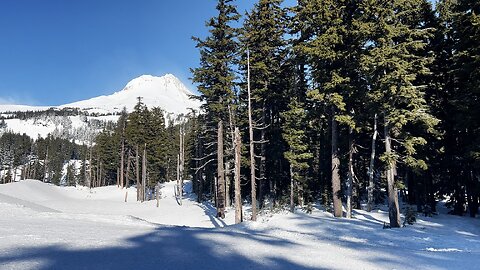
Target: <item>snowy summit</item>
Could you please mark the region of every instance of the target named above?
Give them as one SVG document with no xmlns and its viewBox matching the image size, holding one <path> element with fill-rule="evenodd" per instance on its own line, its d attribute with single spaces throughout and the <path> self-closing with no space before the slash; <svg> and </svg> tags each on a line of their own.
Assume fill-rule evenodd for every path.
<svg viewBox="0 0 480 270">
<path fill-rule="evenodd" d="M 130 81 L 122 90 L 106 96 L 101 96 L 86 100 L 63 105 L 60 108 L 72 107 L 87 110 L 99 110 L 103 113 L 120 111 L 125 106 L 129 112 L 133 110 L 138 97 L 142 97 L 142 102 L 149 107 L 159 107 L 168 112 L 176 115 L 189 113 L 190 109 L 198 110 L 200 106 L 200 102 L 189 98 L 194 95 L 178 78 L 171 74 L 167 74 L 161 77 L 149 75 L 143 75 Z"/>
</svg>

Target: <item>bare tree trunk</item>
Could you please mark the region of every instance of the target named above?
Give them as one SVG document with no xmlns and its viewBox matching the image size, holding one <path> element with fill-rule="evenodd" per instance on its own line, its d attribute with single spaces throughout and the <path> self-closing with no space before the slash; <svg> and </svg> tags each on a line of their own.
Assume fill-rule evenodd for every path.
<svg viewBox="0 0 480 270">
<path fill-rule="evenodd" d="M 201 202 L 203 200 L 204 182 L 204 170 L 202 167 L 202 169 L 198 171 L 198 177 L 199 181 L 197 197 L 197 202 Z M 203 157 L 203 151 L 202 140 L 203 139 L 199 138 L 198 151 L 198 157 Z M 197 168 L 199 163 L 197 160 Z"/>
<path fill-rule="evenodd" d="M 226 174 L 226 206 L 231 206 L 232 204 L 231 192 L 232 178 L 231 176 L 233 176 L 233 180 L 235 178 L 234 173 L 235 175 L 234 171 L 232 174 L 230 167 L 232 163 L 235 171 L 235 153 L 236 137 L 235 130 L 236 128 L 233 122 L 233 114 L 230 106 L 228 106 L 229 118 L 230 137 L 231 139 L 232 155 L 229 155 L 229 159 L 225 162 Z"/>
<path fill-rule="evenodd" d="M 353 164 L 354 142 L 352 137 L 353 135 L 353 131 L 351 127 L 349 130 L 349 152 L 348 171 L 347 192 L 346 213 L 346 218 L 352 218 L 352 200 L 354 176 L 353 165 Z"/>
<path fill-rule="evenodd" d="M 225 195 L 226 207 L 228 207 L 231 205 L 230 196 L 229 197 L 230 191 L 230 164 L 229 162 L 225 162 Z"/>
<path fill-rule="evenodd" d="M 99 180 L 99 186 L 105 186 L 105 178 L 103 176 L 103 162 L 100 162 Z"/>
<path fill-rule="evenodd" d="M 118 189 L 120 182 L 119 184 L 120 180 L 119 182 L 119 177 L 120 171 L 118 167 L 117 167 L 116 182 L 117 187 Z"/>
<path fill-rule="evenodd" d="M 146 162 L 146 145 L 145 143 L 144 148 L 142 162 L 142 190 L 141 199 L 143 203 L 145 200 L 146 194 L 145 194 L 147 179 Z"/>
<path fill-rule="evenodd" d="M 217 217 L 221 218 L 225 218 L 225 179 L 224 160 L 224 156 L 223 133 L 223 122 L 221 119 L 218 123 L 217 138 L 217 173 L 218 177 L 217 182 L 218 180 L 217 195 Z"/>
<path fill-rule="evenodd" d="M 335 118 L 335 108 L 332 106 L 332 138 L 332 185 L 333 195 L 334 217 L 342 217 L 342 201 L 340 196 L 341 188 L 341 182 L 339 170 L 340 168 L 340 164 L 338 144 L 338 124 Z"/>
<path fill-rule="evenodd" d="M 255 164 L 254 141 L 253 127 L 252 114 L 251 102 L 250 71 L 250 61 L 249 50 L 247 50 L 247 75 L 248 109 L 249 128 L 249 132 L 250 162 L 251 186 L 252 216 L 251 219 L 256 222 L 257 210 L 256 187 Z"/>
<path fill-rule="evenodd" d="M 266 174 L 266 121 L 267 123 L 266 116 L 266 108 L 265 101 L 263 102 L 262 113 L 261 129 L 260 131 L 261 135 L 260 136 L 260 153 L 259 176 L 259 181 L 258 185 L 259 189 L 259 208 L 262 208 L 264 203 L 265 196 Z M 265 85 L 266 90 L 268 86 L 269 85 Z"/>
<path fill-rule="evenodd" d="M 88 186 L 90 190 L 92 187 L 92 147 L 90 147 L 89 160 L 89 167 L 88 182 Z"/>
<path fill-rule="evenodd" d="M 137 144 L 136 149 L 136 158 L 135 162 L 136 178 L 137 196 L 137 201 L 140 201 L 141 199 L 141 192 L 140 175 L 139 157 L 139 152 L 138 154 L 139 148 Z"/>
<path fill-rule="evenodd" d="M 159 205 L 159 195 L 160 189 L 158 183 L 155 187 L 156 202 L 156 206 L 158 209 Z"/>
<path fill-rule="evenodd" d="M 368 173 L 369 178 L 368 195 L 367 210 L 369 213 L 372 209 L 374 204 L 374 190 L 375 186 L 374 179 L 374 163 L 376 151 L 376 139 L 378 134 L 377 127 L 377 114 L 375 114 L 374 119 L 374 127 L 372 139 L 372 149 L 371 156 Z"/>
<path fill-rule="evenodd" d="M 393 161 L 389 161 L 386 172 L 388 189 L 389 216 L 390 224 L 392 228 L 396 227 L 400 227 L 401 221 L 400 219 L 398 197 L 397 189 L 395 185 L 394 172 L 395 163 Z M 384 131 L 385 141 L 385 149 L 387 157 L 391 158 L 392 153 L 391 146 L 391 138 L 389 132 L 388 120 L 385 115 Z"/>
<path fill-rule="evenodd" d="M 44 177 L 43 182 L 45 182 L 49 179 L 47 179 L 48 175 L 48 155 L 49 157 L 48 152 L 48 148 L 47 146 L 46 153 L 46 154 L 44 162 Z"/>
<path fill-rule="evenodd" d="M 239 127 L 235 127 L 235 142 L 234 146 L 235 152 L 235 181 L 234 179 L 235 185 L 235 223 L 237 224 L 243 222 L 241 194 L 240 174 L 241 166 L 241 141 L 240 132 L 238 128 Z"/>
<path fill-rule="evenodd" d="M 184 148 L 184 136 L 183 125 L 181 125 L 180 128 L 180 139 L 179 164 L 179 190 L 180 204 L 182 204 L 183 194 L 183 186 L 184 166 L 184 157 L 185 153 Z"/>
<path fill-rule="evenodd" d="M 293 171 L 291 164 L 289 169 L 290 175 L 290 211 L 293 213 L 295 209 L 294 197 L 295 191 L 295 183 Z"/>
<path fill-rule="evenodd" d="M 123 190 L 124 186 L 124 163 L 125 149 L 125 145 L 123 135 L 123 130 L 122 133 L 122 144 L 121 148 L 120 165 L 120 179 L 119 177 L 120 182 L 120 186 Z"/>
<path fill-rule="evenodd" d="M 125 186 L 127 190 L 129 187 L 129 180 L 130 164 L 131 160 L 130 151 L 129 151 L 127 159 L 127 163 L 126 176 L 125 183 L 126 181 Z"/>
</svg>

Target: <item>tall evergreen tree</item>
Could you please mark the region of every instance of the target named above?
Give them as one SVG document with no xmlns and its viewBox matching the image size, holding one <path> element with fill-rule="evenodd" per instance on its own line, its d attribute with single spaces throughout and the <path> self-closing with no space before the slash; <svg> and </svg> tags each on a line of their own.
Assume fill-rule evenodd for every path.
<svg viewBox="0 0 480 270">
<path fill-rule="evenodd" d="M 362 58 L 364 68 L 369 79 L 371 90 L 369 94 L 371 104 L 377 108 L 379 114 L 383 116 L 384 122 L 385 151 L 381 158 L 385 164 L 385 176 L 387 177 L 390 226 L 395 227 L 401 227 L 397 189 L 398 183 L 395 179 L 397 164 L 401 162 L 409 167 L 417 169 L 426 169 L 425 161 L 416 155 L 418 146 L 427 144 L 421 129 L 431 131 L 438 122 L 430 113 L 424 97 L 424 87 L 418 85 L 417 76 L 430 72 L 427 67 L 431 60 L 423 54 L 428 39 L 431 35 L 420 15 L 426 1 L 420 0 L 401 0 L 393 1 L 380 0 L 368 2 L 366 7 L 370 19 L 369 23 L 372 30 L 369 43 L 368 54 Z"/>
<path fill-rule="evenodd" d="M 279 175 L 273 165 L 275 162 L 274 157 L 282 155 L 277 152 L 281 149 L 275 146 L 279 142 L 274 139 L 275 135 L 281 134 L 276 123 L 280 122 L 280 113 L 287 109 L 288 99 L 281 81 L 282 66 L 286 56 L 286 42 L 285 38 L 286 28 L 286 10 L 281 6 L 284 0 L 259 0 L 246 16 L 240 40 L 243 50 L 249 50 L 250 58 L 250 77 L 252 112 L 255 144 L 255 156 L 259 157 L 258 163 L 258 188 L 260 208 L 265 195 L 272 195 L 274 183 L 280 179 Z M 246 71 L 246 57 L 240 66 Z M 242 99 L 246 98 L 246 91 L 242 88 Z"/>
<path fill-rule="evenodd" d="M 206 154 L 212 157 L 217 156 L 217 198 L 216 202 L 217 208 L 217 215 L 222 218 L 224 217 L 225 203 L 225 172 L 223 168 L 224 160 L 223 145 L 218 144 L 223 142 L 224 135 L 223 130 L 224 125 L 229 122 L 229 105 L 233 103 L 234 97 L 234 85 L 235 75 L 233 67 L 238 47 L 236 39 L 236 31 L 231 24 L 238 20 L 239 16 L 235 6 L 232 0 L 219 0 L 216 7 L 218 14 L 217 16 L 208 20 L 206 24 L 209 29 L 210 35 L 204 41 L 198 38 L 194 38 L 200 51 L 200 67 L 192 69 L 193 78 L 193 82 L 198 84 L 198 89 L 201 94 L 200 99 L 204 102 L 202 106 L 207 115 L 210 129 L 216 130 L 216 136 L 209 136 L 209 143 L 213 143 L 217 141 L 217 152 L 211 151 Z"/>
<path fill-rule="evenodd" d="M 356 121 L 355 116 L 362 106 L 363 97 L 366 91 L 366 84 L 360 72 L 359 63 L 365 41 L 364 29 L 361 18 L 361 1 L 355 0 L 344 0 L 340 1 L 326 0 L 315 0 L 313 1 L 300 1 L 296 11 L 296 20 L 295 29 L 299 40 L 296 48 L 300 54 L 305 55 L 307 64 L 311 67 L 311 73 L 313 81 L 312 89 L 308 96 L 314 104 L 313 110 L 327 106 L 323 111 L 329 112 L 331 120 L 331 164 L 332 172 L 331 179 L 333 194 L 334 213 L 336 217 L 342 217 L 342 209 L 340 171 L 342 151 L 340 151 L 340 139 L 341 125 L 345 125 L 354 131 L 356 127 Z"/>
<path fill-rule="evenodd" d="M 294 211 L 295 203 L 295 196 L 299 205 L 303 207 L 304 196 L 303 192 L 306 186 L 307 170 L 309 167 L 309 161 L 312 157 L 312 153 L 309 153 L 308 145 L 306 141 L 305 131 L 306 125 L 306 113 L 304 105 L 294 97 L 289 104 L 289 110 L 282 114 L 285 120 L 284 127 L 283 136 L 288 145 L 288 150 L 284 154 L 290 165 L 290 175 L 291 179 L 290 192 L 290 207 L 292 212 Z"/>
</svg>

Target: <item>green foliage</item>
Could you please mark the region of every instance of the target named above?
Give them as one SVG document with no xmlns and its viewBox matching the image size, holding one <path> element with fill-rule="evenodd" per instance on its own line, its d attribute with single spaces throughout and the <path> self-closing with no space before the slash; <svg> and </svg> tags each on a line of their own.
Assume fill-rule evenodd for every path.
<svg viewBox="0 0 480 270">
<path fill-rule="evenodd" d="M 309 160 L 313 157 L 309 150 L 308 144 L 306 143 L 305 126 L 306 112 L 302 103 L 293 97 L 289 105 L 289 110 L 283 113 L 282 115 L 285 121 L 282 134 L 288 146 L 288 150 L 283 154 L 290 164 L 292 171 L 292 176 L 295 181 L 302 183 L 306 183 L 306 172 L 309 167 Z"/>
</svg>

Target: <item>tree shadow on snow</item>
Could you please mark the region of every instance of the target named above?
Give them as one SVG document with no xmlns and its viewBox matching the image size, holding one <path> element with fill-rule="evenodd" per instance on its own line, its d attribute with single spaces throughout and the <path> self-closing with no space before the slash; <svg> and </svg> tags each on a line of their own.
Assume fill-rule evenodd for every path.
<svg viewBox="0 0 480 270">
<path fill-rule="evenodd" d="M 383 229 L 383 221 L 365 213 L 355 213 L 364 216 L 363 220 L 356 219 L 336 218 L 324 216 L 320 217 L 315 217 L 301 213 L 290 216 L 293 220 L 301 217 L 298 228 L 309 228 L 306 233 L 305 230 L 299 231 L 293 228 L 284 231 L 305 234 L 315 238 L 322 242 L 357 251 L 369 255 L 360 259 L 373 263 L 381 268 L 416 269 L 478 269 L 478 256 L 480 250 L 465 250 L 462 242 L 466 239 L 458 238 L 456 243 L 447 242 L 422 242 L 421 239 L 430 236 L 430 238 L 443 237 L 442 235 L 436 236 L 434 231 L 424 231 L 417 226 L 409 226 L 405 228 Z M 452 248 L 459 251 L 455 252 L 441 251 Z M 325 225 L 328 219 L 329 226 Z"/>
<path fill-rule="evenodd" d="M 94 248 L 74 248 L 61 245 L 38 247 L 28 247 L 6 254 L 0 255 L 0 270 L 4 267 L 16 269 L 31 268 L 42 270 L 53 269 L 67 269 L 71 270 L 82 269 L 94 270 L 119 269 L 173 269 L 178 270 L 207 269 L 212 270 L 219 269 L 223 270 L 250 269 L 277 269 L 281 270 L 294 269 L 307 270 L 320 268 L 310 268 L 287 260 L 274 254 L 270 256 L 262 258 L 257 257 L 254 250 L 249 249 L 246 255 L 235 251 L 236 240 L 241 239 L 251 241 L 255 244 L 271 246 L 295 246 L 295 244 L 285 240 L 252 232 L 243 233 L 232 231 L 179 227 L 160 227 L 151 232 L 126 239 L 122 245 Z M 223 241 L 216 241 L 219 236 Z"/>
</svg>

